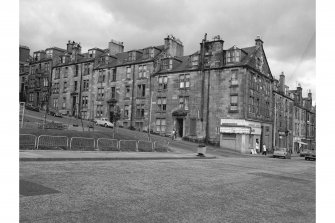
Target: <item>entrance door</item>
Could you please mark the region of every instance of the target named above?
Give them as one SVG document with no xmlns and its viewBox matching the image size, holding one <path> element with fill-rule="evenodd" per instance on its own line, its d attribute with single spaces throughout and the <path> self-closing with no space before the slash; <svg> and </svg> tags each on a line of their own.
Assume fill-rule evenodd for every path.
<svg viewBox="0 0 335 223">
<path fill-rule="evenodd" d="M 179 134 L 176 136 L 180 137 L 183 137 L 183 119 L 181 118 L 177 118 L 177 132 L 178 130 L 177 134 Z"/>
</svg>

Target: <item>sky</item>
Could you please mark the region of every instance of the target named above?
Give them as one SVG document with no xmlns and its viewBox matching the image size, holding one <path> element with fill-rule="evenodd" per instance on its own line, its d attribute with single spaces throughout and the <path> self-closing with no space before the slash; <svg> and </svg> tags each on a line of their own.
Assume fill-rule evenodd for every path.
<svg viewBox="0 0 335 223">
<path fill-rule="evenodd" d="M 123 0 L 29 0 L 19 0 L 19 43 L 28 46 L 32 52 L 54 46 L 66 49 L 67 40 L 80 42 L 82 46 L 82 53 L 93 47 L 106 49 L 111 39 L 123 42 L 125 47 L 125 51 L 164 44 L 164 39 L 168 34 L 172 34 L 183 42 L 185 55 L 189 55 L 198 50 L 205 33 L 207 33 L 207 39 L 211 39 L 218 34 L 224 41 L 224 50 L 234 45 L 242 48 L 255 45 L 255 37 L 259 34 L 264 42 L 264 48 L 270 67 L 273 76 L 278 79 L 282 71 L 286 77 L 286 83 L 293 91 L 299 83 L 303 89 L 303 97 L 307 96 L 308 89 L 312 91 L 314 104 L 316 100 L 316 52 L 315 48 L 316 36 L 316 19 L 315 0 L 247 0 L 243 1 L 209 0 L 205 1 L 199 0 L 135 0 L 131 1 Z"/>
</svg>

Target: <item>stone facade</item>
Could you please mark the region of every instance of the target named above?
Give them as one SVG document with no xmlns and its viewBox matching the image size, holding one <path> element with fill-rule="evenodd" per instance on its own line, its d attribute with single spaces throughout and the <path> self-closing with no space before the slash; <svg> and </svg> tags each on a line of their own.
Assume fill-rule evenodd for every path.
<svg viewBox="0 0 335 223">
<path fill-rule="evenodd" d="M 116 106 L 120 107 L 121 117 L 117 125 L 141 131 L 151 131 L 158 134 L 169 136 L 173 129 L 177 129 L 177 137 L 195 141 L 204 141 L 248 154 L 256 145 L 256 139 L 260 144 L 260 149 L 264 144 L 269 151 L 277 147 L 286 147 L 294 151 L 295 143 L 307 139 L 315 142 L 315 108 L 312 107 L 311 94 L 306 98 L 302 98 L 301 88 L 291 92 L 286 85 L 284 75 L 278 80 L 274 79 L 271 73 L 261 39 L 257 37 L 253 46 L 241 48 L 234 46 L 225 49 L 224 42 L 218 35 L 211 40 L 205 37 L 200 44 L 199 50 L 190 55 L 184 55 L 183 42 L 169 34 L 161 45 L 132 50 L 125 52 L 123 43 L 111 40 L 106 49 L 93 48 L 82 54 L 80 44 L 69 40 L 65 51 L 55 47 L 33 53 L 35 60 L 30 64 L 29 87 L 31 84 L 32 102 L 39 106 L 46 105 L 36 98 L 36 92 L 44 92 L 49 89 L 49 106 L 66 115 L 90 119 L 105 117 L 112 119 Z M 45 77 L 51 77 L 52 87 L 48 85 L 40 90 L 35 86 Z M 48 62 L 53 72 L 45 68 Z"/>
</svg>

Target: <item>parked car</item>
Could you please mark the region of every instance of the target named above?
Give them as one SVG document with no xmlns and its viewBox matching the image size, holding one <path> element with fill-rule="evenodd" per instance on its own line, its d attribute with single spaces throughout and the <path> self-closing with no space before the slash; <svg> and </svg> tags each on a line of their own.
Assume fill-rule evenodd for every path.
<svg viewBox="0 0 335 223">
<path fill-rule="evenodd" d="M 310 153 L 309 154 L 305 156 L 305 160 L 316 160 L 316 154 L 315 150 L 310 150 Z"/>
<path fill-rule="evenodd" d="M 300 157 L 305 157 L 311 154 L 312 150 L 306 149 L 302 150 L 300 153 Z"/>
<path fill-rule="evenodd" d="M 273 157 L 276 158 L 283 157 L 281 158 L 290 159 L 291 157 L 291 153 L 285 148 L 279 148 L 275 150 L 274 151 Z"/>
<path fill-rule="evenodd" d="M 107 127 L 113 128 L 114 126 L 114 124 L 110 122 L 107 118 L 97 118 L 95 119 L 94 120 L 95 124 L 98 125 L 102 126 Z"/>
<path fill-rule="evenodd" d="M 25 109 L 38 112 L 41 110 L 39 108 L 30 104 L 26 104 L 25 107 Z"/>
<path fill-rule="evenodd" d="M 48 114 L 55 117 L 59 117 L 62 118 L 62 114 L 60 112 L 53 110 L 49 110 Z"/>
</svg>

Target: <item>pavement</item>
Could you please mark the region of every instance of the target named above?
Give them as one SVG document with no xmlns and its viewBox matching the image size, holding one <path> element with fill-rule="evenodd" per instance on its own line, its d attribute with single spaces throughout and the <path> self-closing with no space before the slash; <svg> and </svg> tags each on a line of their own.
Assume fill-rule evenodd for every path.
<svg viewBox="0 0 335 223">
<path fill-rule="evenodd" d="M 164 152 L 125 152 L 103 151 L 70 151 L 48 150 L 21 150 L 19 156 L 21 161 L 81 161 L 118 160 L 158 160 L 181 159 L 215 159 L 216 157 L 212 155 L 207 155 L 203 157 L 196 156 L 196 153 L 186 153 Z"/>
</svg>

